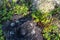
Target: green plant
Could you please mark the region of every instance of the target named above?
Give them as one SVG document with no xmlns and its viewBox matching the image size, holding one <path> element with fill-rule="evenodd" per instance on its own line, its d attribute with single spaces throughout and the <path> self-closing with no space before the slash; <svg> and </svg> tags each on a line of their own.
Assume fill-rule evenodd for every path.
<svg viewBox="0 0 60 40">
<path fill-rule="evenodd" d="M 0 40 L 4 40 L 4 37 L 2 33 L 2 25 L 0 23 Z"/>
<path fill-rule="evenodd" d="M 60 38 L 58 33 L 58 29 L 56 25 L 52 25 L 48 28 L 49 27 L 44 28 L 43 32 L 44 34 L 43 35 L 46 40 L 59 40 Z"/>
<path fill-rule="evenodd" d="M 51 21 L 51 17 L 49 20 L 50 14 L 48 13 L 43 13 L 39 10 L 40 11 L 36 11 L 32 12 L 32 16 L 35 20 L 33 21 L 38 22 L 40 21 L 44 24 L 46 24 L 50 22 Z"/>
<path fill-rule="evenodd" d="M 42 13 L 39 9 L 37 12 L 37 10 L 32 12 L 32 17 L 33 17 L 35 22 L 40 22 L 41 21 L 44 25 L 45 26 L 43 30 L 43 34 L 44 32 L 43 37 L 47 40 L 59 40 L 60 38 L 58 30 L 57 32 L 58 28 L 57 26 L 52 24 L 53 19 L 54 20 L 52 17 L 52 15 L 57 14 L 58 14 L 60 10 L 60 7 L 59 7 L 57 8 L 56 8 L 48 13 Z"/>
<path fill-rule="evenodd" d="M 10 20 L 14 14 L 18 14 L 27 15 L 28 9 L 28 7 L 24 4 L 20 5 L 12 1 L 10 4 L 7 0 L 6 0 L 2 2 L 4 3 L 3 4 L 1 8 L 0 9 L 0 16 L 1 14 L 0 19 L 0 23 L 3 21 Z"/>
<path fill-rule="evenodd" d="M 28 9 L 25 5 L 19 6 L 21 5 L 16 5 L 13 10 L 13 12 L 15 12 L 17 14 L 21 14 L 26 15 L 28 11 Z"/>
<path fill-rule="evenodd" d="M 17 1 L 13 0 L 12 0 L 11 4 L 10 2 L 7 1 L 9 0 L 3 0 L 3 4 L 1 8 L 0 9 L 0 40 L 4 40 L 4 36 L 2 36 L 2 27 L 1 29 L 2 25 L 2 21 L 3 22 L 7 20 L 11 20 L 11 19 L 15 13 L 18 14 L 27 15 L 28 9 L 28 7 L 24 4 L 20 5 L 16 3 L 15 2 Z M 22 1 L 23 0 L 21 0 L 21 1 Z M 14 1 L 14 2 L 13 2 L 13 1 Z"/>
<path fill-rule="evenodd" d="M 49 27 L 45 27 L 43 30 L 43 34 L 44 32 L 43 37 L 47 40 L 60 40 L 60 35 L 59 37 L 60 34 L 58 30 L 58 27 L 55 25 L 50 25 Z M 51 15 L 58 14 L 60 10 L 60 7 L 57 8 L 50 12 Z M 53 20 L 54 20 L 54 19 L 53 18 Z"/>
</svg>

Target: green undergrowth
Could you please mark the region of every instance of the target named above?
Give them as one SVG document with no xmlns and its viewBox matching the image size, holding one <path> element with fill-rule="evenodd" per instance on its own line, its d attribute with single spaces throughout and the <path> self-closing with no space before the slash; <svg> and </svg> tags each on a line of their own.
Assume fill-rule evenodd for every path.
<svg viewBox="0 0 60 40">
<path fill-rule="evenodd" d="M 2 23 L 3 23 L 8 20 L 11 20 L 13 15 L 16 14 L 21 15 L 19 14 L 26 15 L 27 15 L 28 11 L 28 6 L 23 2 L 25 1 L 20 0 L 21 4 L 18 3 L 17 4 L 15 0 L 11 0 L 11 4 L 8 0 L 2 0 L 3 2 L 3 4 L 0 8 L 0 40 L 4 40 L 4 36 L 2 34 L 2 30 L 1 26 L 2 28 Z"/>
<path fill-rule="evenodd" d="M 34 22 L 42 22 L 44 25 L 42 33 L 43 33 L 44 40 L 46 39 L 47 40 L 60 40 L 60 33 L 58 31 L 58 26 L 53 24 L 52 23 L 53 19 L 54 20 L 52 16 L 55 14 L 58 14 L 60 11 L 60 7 L 56 8 L 50 12 L 48 13 L 42 13 L 40 10 L 32 12 L 32 17 L 34 18 Z"/>
<path fill-rule="evenodd" d="M 60 40 L 60 33 L 58 32 L 58 29 L 56 25 L 53 25 L 51 24 L 54 19 L 52 18 L 52 15 L 57 14 L 60 12 L 60 7 L 56 8 L 50 12 L 48 13 L 46 12 L 46 13 L 42 12 L 40 10 L 36 10 L 32 7 L 32 10 L 34 10 L 34 11 L 32 11 L 32 17 L 34 19 L 34 22 L 42 22 L 44 24 L 45 27 L 44 28 L 42 32 L 43 34 L 44 39 L 46 39 L 46 40 Z M 31 2 L 27 2 L 25 0 L 19 0 L 19 2 L 17 4 L 15 0 L 12 0 L 11 4 L 10 2 L 8 2 L 8 0 L 3 0 L 3 5 L 1 6 L 1 8 L 0 8 L 0 40 L 4 40 L 3 36 L 2 36 L 2 30 L 1 30 L 1 27 L 2 27 L 2 22 L 6 21 L 6 20 L 11 20 L 12 17 L 14 14 L 18 14 L 19 15 L 19 14 L 22 14 L 22 15 L 27 15 L 29 9 L 30 9 L 30 6 L 31 6 Z M 20 2 L 20 3 L 19 3 Z"/>
<path fill-rule="evenodd" d="M 14 2 L 10 3 L 6 0 L 5 2 L 4 0 L 4 3 L 0 9 L 0 16 L 1 14 L 0 19 L 0 23 L 7 20 L 10 20 L 14 14 L 18 14 L 27 15 L 28 9 L 28 7 L 24 4 L 20 5 Z"/>
<path fill-rule="evenodd" d="M 2 33 L 2 25 L 0 23 L 0 40 L 4 40 L 4 37 Z"/>
</svg>

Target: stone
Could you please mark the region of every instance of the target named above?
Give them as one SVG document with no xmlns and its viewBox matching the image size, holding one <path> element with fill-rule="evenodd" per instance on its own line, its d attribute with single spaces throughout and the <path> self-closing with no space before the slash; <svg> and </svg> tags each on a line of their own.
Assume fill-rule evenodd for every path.
<svg viewBox="0 0 60 40">
<path fill-rule="evenodd" d="M 35 9 L 40 10 L 45 13 L 48 12 L 53 11 L 51 10 L 55 9 L 56 4 L 57 5 L 60 5 L 60 0 L 33 0 L 32 3 L 33 7 L 32 5 L 33 9 L 35 6 Z"/>
<path fill-rule="evenodd" d="M 31 17 L 29 17 L 30 14 L 28 16 L 25 16 L 21 18 L 16 20 L 19 20 L 19 23 L 17 23 L 17 27 L 16 24 L 15 25 L 14 27 L 12 27 L 10 25 L 11 25 L 17 22 L 16 21 L 10 21 L 7 27 L 6 27 L 7 24 L 4 25 L 4 27 L 3 27 L 4 29 L 1 30 L 5 30 L 3 32 L 4 35 L 5 35 L 6 40 L 43 40 L 43 37 L 41 33 L 42 32 L 42 29 L 40 27 L 37 26 L 37 24 L 35 22 L 33 22 L 33 20 L 31 19 Z M 21 21 L 21 20 L 23 20 Z M 13 23 L 13 22 L 15 22 Z M 12 23 L 12 24 L 11 23 Z M 18 24 L 19 24 L 19 25 Z M 16 27 L 15 26 L 16 26 Z M 7 30 L 7 31 L 6 31 Z"/>
<path fill-rule="evenodd" d="M 9 24 L 13 27 L 15 26 L 15 23 L 13 23 Z"/>
<path fill-rule="evenodd" d="M 19 20 L 16 20 L 16 23 L 19 23 Z"/>
<path fill-rule="evenodd" d="M 55 3 L 60 6 L 60 0 L 55 0 Z"/>
<path fill-rule="evenodd" d="M 24 24 L 18 25 L 19 26 L 12 28 L 11 26 L 9 27 L 8 25 L 8 28 L 3 29 L 5 30 L 6 29 L 7 31 L 3 31 L 4 34 L 6 38 L 6 40 L 14 40 L 12 39 L 16 40 L 20 40 L 18 39 L 25 40 L 43 40 L 42 33 L 41 35 L 42 29 L 40 29 L 37 25 L 36 27 L 36 23 L 32 21 L 27 21 L 23 23 Z M 7 24 L 6 23 L 6 25 L 7 25 Z M 7 29 L 8 29 L 9 30 L 7 30 Z"/>
<path fill-rule="evenodd" d="M 24 29 L 28 32 L 27 33 L 24 37 L 26 40 L 43 40 L 42 33 L 41 35 L 42 30 L 42 28 L 41 30 L 38 26 L 37 27 L 35 23 L 31 21 L 28 21 L 26 22 L 21 25 L 21 29 L 25 28 Z M 25 37 L 26 37 L 27 38 L 25 38 Z"/>
</svg>

